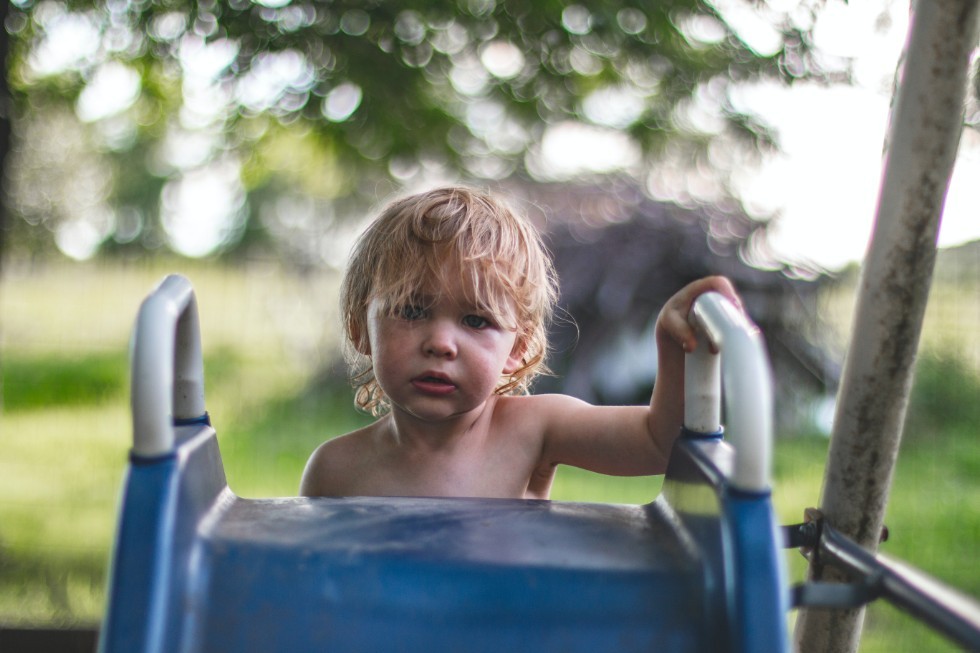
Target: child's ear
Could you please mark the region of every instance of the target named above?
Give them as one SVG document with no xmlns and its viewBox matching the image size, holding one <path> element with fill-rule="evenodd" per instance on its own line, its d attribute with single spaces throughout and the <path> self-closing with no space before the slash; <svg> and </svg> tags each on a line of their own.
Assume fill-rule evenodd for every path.
<svg viewBox="0 0 980 653">
<path fill-rule="evenodd" d="M 348 325 L 348 330 L 352 344 L 357 352 L 365 356 L 371 356 L 370 340 L 355 320 L 351 320 Z"/>
<path fill-rule="evenodd" d="M 526 345 L 523 339 L 517 339 L 511 352 L 504 366 L 503 373 L 509 375 L 514 373 L 520 369 L 524 364 L 524 356 L 526 352 Z"/>
</svg>

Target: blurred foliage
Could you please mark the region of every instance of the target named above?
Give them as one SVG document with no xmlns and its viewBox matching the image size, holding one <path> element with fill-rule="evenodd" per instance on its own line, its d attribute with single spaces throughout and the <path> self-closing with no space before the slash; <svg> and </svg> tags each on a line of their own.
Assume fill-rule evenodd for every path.
<svg viewBox="0 0 980 653">
<path fill-rule="evenodd" d="M 942 348 L 928 350 L 917 361 L 904 432 L 904 439 L 914 445 L 927 445 L 951 432 L 976 434 L 980 426 L 980 375 L 959 350 L 949 345 Z"/>
<path fill-rule="evenodd" d="M 728 92 L 736 85 L 767 79 L 784 82 L 846 75 L 846 65 L 813 51 L 811 33 L 821 0 L 781 6 L 763 2 L 708 3 L 696 0 L 607 0 L 586 5 L 553 0 L 413 0 L 399 3 L 297 0 L 227 1 L 15 0 L 6 24 L 11 40 L 9 79 L 16 106 L 14 163 L 7 174 L 17 220 L 9 239 L 16 248 L 44 253 L 58 237 L 61 250 L 83 256 L 79 243 L 124 250 L 161 247 L 180 218 L 173 208 L 187 188 L 213 174 L 226 175 L 228 219 L 217 227 L 225 248 L 265 242 L 277 231 L 261 220 L 261 195 L 301 195 L 332 206 L 311 219 L 323 221 L 429 175 L 458 174 L 474 179 L 499 179 L 512 174 L 542 176 L 541 145 L 548 128 L 570 120 L 624 135 L 642 153 L 641 168 L 670 156 L 701 168 L 717 168 L 710 144 L 752 152 L 772 144 L 771 130 L 739 106 Z"/>
</svg>

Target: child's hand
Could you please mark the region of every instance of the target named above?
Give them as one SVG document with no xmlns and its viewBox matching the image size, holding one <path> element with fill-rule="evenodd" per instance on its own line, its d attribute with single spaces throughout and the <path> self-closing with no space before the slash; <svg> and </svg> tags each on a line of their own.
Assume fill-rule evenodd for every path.
<svg viewBox="0 0 980 653">
<path fill-rule="evenodd" d="M 741 311 L 742 302 L 730 281 L 722 276 L 711 276 L 690 283 L 669 299 L 660 312 L 656 327 L 656 337 L 659 348 L 669 344 L 676 344 L 685 352 L 692 352 L 697 347 L 697 336 L 687 319 L 695 300 L 702 294 L 713 291 L 718 292 L 726 297 Z"/>
</svg>

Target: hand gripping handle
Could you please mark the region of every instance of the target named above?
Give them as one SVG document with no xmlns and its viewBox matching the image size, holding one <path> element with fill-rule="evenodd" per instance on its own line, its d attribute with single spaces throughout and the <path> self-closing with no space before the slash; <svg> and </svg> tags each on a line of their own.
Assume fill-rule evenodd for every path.
<svg viewBox="0 0 980 653">
<path fill-rule="evenodd" d="M 725 432 L 735 451 L 735 466 L 731 482 L 733 488 L 751 492 L 769 492 L 773 436 L 773 410 L 771 370 L 763 338 L 759 329 L 725 297 L 712 291 L 696 299 L 688 319 L 700 336 L 698 347 L 685 358 L 685 410 L 684 425 L 690 431 L 707 434 L 721 431 L 721 397 L 723 388 L 726 409 Z M 711 353 L 709 343 L 720 353 Z"/>
<path fill-rule="evenodd" d="M 178 275 L 169 275 L 147 297 L 140 307 L 131 344 L 131 403 L 133 422 L 133 455 L 139 457 L 154 457 L 169 454 L 174 448 L 174 421 L 201 419 L 206 415 L 204 398 L 203 365 L 197 305 L 193 288 L 187 279 Z"/>
</svg>

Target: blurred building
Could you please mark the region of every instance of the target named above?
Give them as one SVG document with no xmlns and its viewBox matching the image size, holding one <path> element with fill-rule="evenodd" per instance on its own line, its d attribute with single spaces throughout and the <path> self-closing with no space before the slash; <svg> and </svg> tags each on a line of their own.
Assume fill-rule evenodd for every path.
<svg viewBox="0 0 980 653">
<path fill-rule="evenodd" d="M 550 364 L 556 376 L 539 379 L 535 392 L 564 392 L 591 402 L 613 404 L 647 402 L 657 372 L 653 328 L 661 307 L 672 294 L 690 281 L 716 273 L 730 277 L 744 299 L 746 310 L 763 331 L 770 352 L 777 391 L 777 428 L 798 429 L 813 411 L 814 405 L 834 395 L 840 373 L 840 361 L 819 341 L 824 326 L 818 312 L 818 291 L 830 278 L 816 271 L 803 271 L 774 261 L 765 251 L 764 225 L 735 209 L 712 206 L 685 206 L 653 200 L 627 183 L 600 187 L 563 184 L 525 186 L 514 192 L 527 202 L 527 207 L 544 232 L 561 282 L 560 310 L 552 329 L 552 353 Z"/>
</svg>

